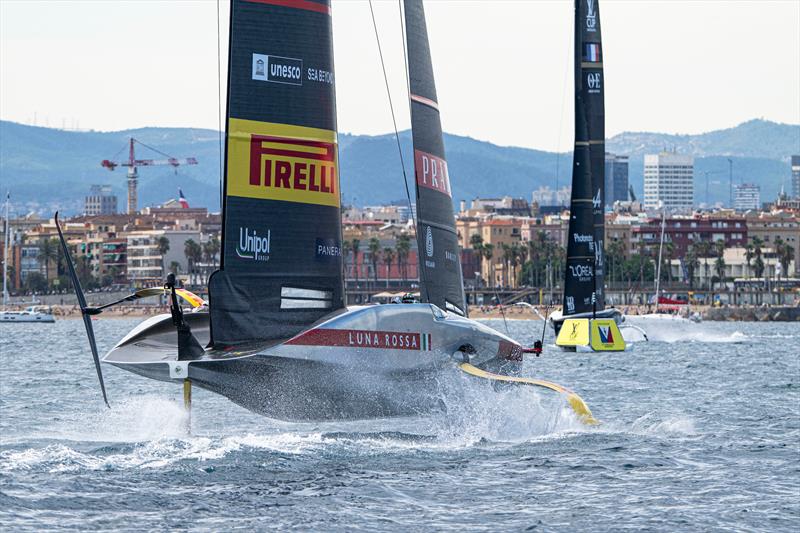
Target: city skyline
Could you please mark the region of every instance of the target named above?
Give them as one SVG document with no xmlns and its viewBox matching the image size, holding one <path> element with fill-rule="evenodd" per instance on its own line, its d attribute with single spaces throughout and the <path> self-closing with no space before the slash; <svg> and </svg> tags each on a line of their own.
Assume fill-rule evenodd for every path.
<svg viewBox="0 0 800 533">
<path fill-rule="evenodd" d="M 0 116 L 4 119 L 44 125 L 116 130 L 149 125 L 217 128 L 217 17 L 215 2 L 169 3 L 2 2 L 0 8 L 2 31 Z M 738 2 L 721 5 L 717 2 L 607 2 L 602 3 L 606 59 L 608 136 L 625 131 L 658 131 L 668 133 L 694 133 L 728 127 L 756 116 L 794 125 L 800 120 L 800 2 Z M 500 144 L 564 151 L 571 147 L 571 1 L 495 2 L 491 10 L 477 2 L 428 2 L 426 6 L 444 130 Z M 333 2 L 339 131 L 366 134 L 390 133 L 392 125 L 367 3 L 337 1 Z M 400 129 L 408 127 L 402 52 L 396 4 L 377 2 L 376 16 Z M 222 73 L 226 70 L 227 2 L 220 2 Z M 17 22 L 36 18 L 36 29 Z M 55 92 L 53 80 L 61 80 Z"/>
</svg>

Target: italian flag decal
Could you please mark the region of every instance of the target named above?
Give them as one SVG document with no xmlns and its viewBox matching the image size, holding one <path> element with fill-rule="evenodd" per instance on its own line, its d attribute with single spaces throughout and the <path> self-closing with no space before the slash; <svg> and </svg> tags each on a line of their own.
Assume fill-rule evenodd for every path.
<svg viewBox="0 0 800 533">
<path fill-rule="evenodd" d="M 421 336 L 421 350 L 424 351 L 430 351 L 432 350 L 431 343 L 431 334 L 427 334 L 423 333 L 419 336 Z"/>
</svg>

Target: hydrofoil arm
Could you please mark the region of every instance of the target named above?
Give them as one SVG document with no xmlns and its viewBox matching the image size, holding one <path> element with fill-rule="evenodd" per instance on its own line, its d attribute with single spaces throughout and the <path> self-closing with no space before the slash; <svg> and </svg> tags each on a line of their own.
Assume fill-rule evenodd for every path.
<svg viewBox="0 0 800 533">
<path fill-rule="evenodd" d="M 564 387 L 551 382 L 531 378 L 511 376 L 496 374 L 483 370 L 469 363 L 460 363 L 458 368 L 470 375 L 481 378 L 496 381 L 541 387 L 567 395 L 567 401 L 582 423 L 589 425 L 598 425 L 599 421 L 594 418 L 588 406 L 579 395 Z"/>
</svg>

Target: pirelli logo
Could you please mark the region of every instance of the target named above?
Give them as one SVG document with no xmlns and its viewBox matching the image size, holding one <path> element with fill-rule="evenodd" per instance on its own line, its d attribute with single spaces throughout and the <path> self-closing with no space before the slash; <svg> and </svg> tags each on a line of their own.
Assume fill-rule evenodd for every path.
<svg viewBox="0 0 800 533">
<path fill-rule="evenodd" d="M 281 124 L 266 123 L 232 118 L 229 123 L 228 182 L 228 195 L 332 206 L 340 206 L 336 136 L 333 131 Z"/>
</svg>

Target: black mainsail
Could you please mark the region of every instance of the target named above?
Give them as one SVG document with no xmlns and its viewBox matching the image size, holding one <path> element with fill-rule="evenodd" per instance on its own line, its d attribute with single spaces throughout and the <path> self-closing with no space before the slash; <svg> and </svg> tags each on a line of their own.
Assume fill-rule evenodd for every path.
<svg viewBox="0 0 800 533">
<path fill-rule="evenodd" d="M 230 39 L 223 216 L 222 265 L 209 281 L 212 344 L 219 346 L 290 337 L 332 311 L 344 306 L 341 242 L 340 200 L 331 17 L 329 0 L 232 0 Z"/>
<path fill-rule="evenodd" d="M 408 59 L 410 102 L 414 157 L 417 222 L 416 226 L 420 268 L 421 298 L 442 308 L 466 316 L 467 310 L 465 299 L 450 181 L 446 159 L 423 4 L 421 0 L 405 0 L 405 25 Z"/>
<path fill-rule="evenodd" d="M 604 209 L 604 167 L 605 157 L 604 134 L 604 111 L 602 53 L 598 0 L 576 0 L 575 11 L 574 59 L 575 63 L 575 139 L 573 165 L 572 187 L 563 308 L 564 316 L 604 309 L 603 273 Z"/>
</svg>

